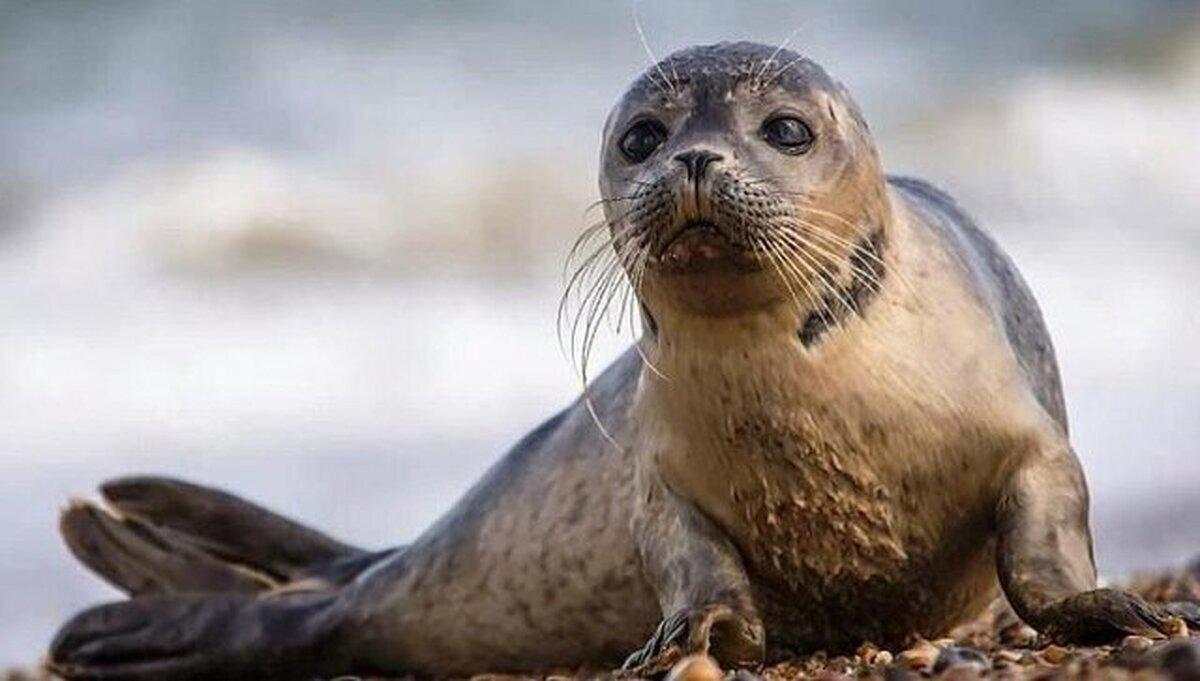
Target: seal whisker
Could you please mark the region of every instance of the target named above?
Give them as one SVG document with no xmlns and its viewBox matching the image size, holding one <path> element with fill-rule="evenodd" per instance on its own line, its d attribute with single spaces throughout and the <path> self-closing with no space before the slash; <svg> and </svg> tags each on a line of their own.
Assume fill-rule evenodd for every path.
<svg viewBox="0 0 1200 681">
<path fill-rule="evenodd" d="M 766 60 L 761 63 L 761 69 L 756 69 L 753 79 L 752 89 L 756 91 L 760 91 L 761 80 L 765 75 L 777 56 L 783 51 L 794 38 L 803 29 L 803 22 L 788 35 L 779 44 Z"/>
<path fill-rule="evenodd" d="M 597 283 L 593 283 L 579 298 L 579 312 L 572 318 L 570 313 L 572 297 L 589 278 L 592 272 L 607 258 L 615 258 L 616 254 L 612 246 L 612 236 L 596 249 L 572 275 L 560 298 L 556 325 L 560 346 L 568 356 L 574 357 L 579 323 L 588 300 Z M 571 328 L 569 352 L 564 339 L 564 326 L 568 322 Z M 605 270 L 612 265 L 604 265 Z"/>
<path fill-rule="evenodd" d="M 817 272 L 816 278 L 827 290 L 827 294 L 822 296 L 822 300 L 834 299 L 834 303 L 839 304 L 846 314 L 841 316 L 827 304 L 825 309 L 831 317 L 825 321 L 840 328 L 845 318 L 858 315 L 858 308 L 854 303 L 846 298 L 829 267 L 816 258 L 804 245 L 783 239 L 780 245 L 781 249 L 794 255 L 798 258 L 808 261 Z"/>
<path fill-rule="evenodd" d="M 827 271 L 800 248 L 796 247 L 785 241 L 780 241 L 776 244 L 780 251 L 793 257 L 797 263 L 804 267 L 809 273 L 809 279 L 819 282 L 829 289 L 830 293 L 852 314 L 854 310 L 847 306 L 846 302 L 838 293 L 837 287 L 830 279 Z M 826 327 L 839 331 L 845 330 L 842 323 L 843 316 L 837 314 L 829 301 L 829 296 L 818 293 L 819 307 L 815 307 L 812 311 Z"/>
<path fill-rule="evenodd" d="M 782 67 L 775 73 L 771 77 L 759 90 L 764 90 L 773 85 L 785 72 L 795 65 L 802 62 L 807 61 L 807 57 L 798 57 L 793 60 Z"/>
<path fill-rule="evenodd" d="M 586 366 L 595 336 L 611 304 L 612 299 L 626 280 L 629 254 L 642 250 L 642 239 L 631 239 L 612 249 L 605 248 L 605 252 L 611 257 L 582 300 L 579 313 L 572 325 L 571 353 L 574 358 L 580 321 L 583 320 L 583 332 L 579 360 L 581 366 Z"/>
<path fill-rule="evenodd" d="M 855 254 L 870 262 L 864 264 L 869 267 L 871 263 L 878 266 L 880 271 L 889 273 L 910 295 L 917 304 L 924 305 L 922 297 L 917 294 L 917 289 L 903 272 L 901 268 L 888 266 L 882 255 L 869 248 L 864 248 L 861 243 L 857 244 L 827 229 L 818 223 L 797 217 L 795 221 L 806 228 L 809 235 L 836 246 L 849 248 Z M 836 214 L 826 211 L 814 211 L 818 214 L 841 220 L 848 225 L 852 224 Z"/>
<path fill-rule="evenodd" d="M 856 246 L 850 253 L 839 255 L 818 243 L 809 240 L 806 236 L 818 236 L 816 228 L 804 222 L 798 222 L 802 226 L 809 227 L 811 231 L 805 233 L 788 226 L 781 226 L 780 231 L 799 241 L 801 245 L 812 251 L 814 255 L 820 255 L 829 260 L 831 265 L 837 266 L 844 262 L 849 268 L 852 274 L 863 278 L 868 285 L 872 286 L 875 293 L 881 290 L 883 282 L 875 272 L 854 262 L 856 255 L 862 255 L 858 252 L 865 249 L 860 245 Z"/>
<path fill-rule="evenodd" d="M 818 300 L 814 297 L 810 287 L 806 285 L 793 269 L 791 277 L 784 272 L 779 260 L 784 260 L 786 265 L 791 265 L 782 255 L 776 252 L 776 248 L 772 240 L 767 237 L 759 237 L 757 240 L 768 259 L 776 270 L 793 300 L 799 312 L 803 315 L 806 311 L 795 292 L 790 278 L 795 277 L 795 282 L 801 289 L 814 311 L 819 307 Z"/>
<path fill-rule="evenodd" d="M 640 16 L 639 11 L 641 0 L 634 0 L 632 7 L 632 11 L 634 26 L 641 43 L 653 66 L 658 72 L 667 85 L 670 91 L 660 88 L 664 94 L 670 96 L 678 96 L 675 85 L 670 79 L 662 68 L 661 63 L 651 48 L 643 27 Z M 653 78 L 650 82 L 655 82 Z"/>
<path fill-rule="evenodd" d="M 805 291 L 809 296 L 812 306 L 809 312 L 819 314 L 832 326 L 836 326 L 837 316 L 823 295 L 812 286 L 814 282 L 828 283 L 819 270 L 816 264 L 801 250 L 788 247 L 788 244 L 777 239 L 780 235 L 777 233 L 769 238 L 769 242 L 781 256 L 781 261 L 790 270 L 796 281 Z M 807 277 L 800 272 L 800 267 L 806 271 Z"/>
</svg>

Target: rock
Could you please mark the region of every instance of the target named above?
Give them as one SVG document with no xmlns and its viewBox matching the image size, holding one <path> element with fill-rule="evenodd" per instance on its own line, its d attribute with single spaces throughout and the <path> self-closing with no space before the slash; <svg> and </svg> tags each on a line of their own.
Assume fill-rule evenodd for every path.
<svg viewBox="0 0 1200 681">
<path fill-rule="evenodd" d="M 1002 649 L 994 653 L 994 658 L 996 661 L 1011 664 L 1017 664 L 1021 662 L 1023 658 L 1022 653 L 1012 650 Z"/>
<path fill-rule="evenodd" d="M 1120 645 L 1121 652 L 1142 653 L 1150 649 L 1154 642 L 1147 637 L 1135 635 L 1125 636 Z"/>
<path fill-rule="evenodd" d="M 1056 665 L 1062 664 L 1069 656 L 1069 651 L 1065 648 L 1052 644 L 1043 649 L 1039 654 L 1040 659 L 1049 664 Z"/>
<path fill-rule="evenodd" d="M 894 657 L 890 651 L 886 650 L 881 650 L 876 653 L 870 664 L 881 666 L 887 666 L 892 664 Z"/>
<path fill-rule="evenodd" d="M 686 656 L 672 667 L 666 678 L 667 681 L 724 681 L 724 675 L 714 659 L 706 655 L 699 654 Z"/>
<path fill-rule="evenodd" d="M 962 666 L 971 667 L 981 672 L 990 668 L 990 661 L 982 652 L 975 649 L 961 646 L 949 646 L 940 650 L 933 665 L 932 670 L 934 674 L 938 674 L 949 669 Z"/>
<path fill-rule="evenodd" d="M 1168 618 L 1164 624 L 1163 631 L 1170 639 L 1185 639 L 1189 638 L 1189 633 L 1187 624 L 1182 618 L 1175 616 Z"/>
</svg>

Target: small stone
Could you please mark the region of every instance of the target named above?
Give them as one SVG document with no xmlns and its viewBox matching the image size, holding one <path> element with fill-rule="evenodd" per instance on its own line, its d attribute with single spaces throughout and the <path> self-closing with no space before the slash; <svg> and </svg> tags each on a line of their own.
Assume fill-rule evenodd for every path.
<svg viewBox="0 0 1200 681">
<path fill-rule="evenodd" d="M 921 639 L 911 647 L 899 653 L 897 660 L 900 664 L 912 670 L 924 672 L 931 669 L 939 653 L 939 649 L 926 640 Z"/>
<path fill-rule="evenodd" d="M 1123 652 L 1140 653 L 1147 651 L 1155 643 L 1150 639 L 1143 636 L 1133 635 L 1125 637 L 1120 644 L 1120 648 Z"/>
<path fill-rule="evenodd" d="M 827 662 L 827 667 L 840 673 L 847 673 L 853 668 L 854 664 L 853 660 L 844 656 L 836 656 Z"/>
<path fill-rule="evenodd" d="M 1052 644 L 1040 651 L 1039 656 L 1043 661 L 1053 665 L 1058 665 L 1064 662 L 1069 657 L 1069 651 L 1065 648 Z"/>
<path fill-rule="evenodd" d="M 686 656 L 675 664 L 666 677 L 667 681 L 723 681 L 724 675 L 715 661 L 710 656 L 700 654 Z"/>
<path fill-rule="evenodd" d="M 997 661 L 1013 664 L 1021 662 L 1023 655 L 1019 652 L 1011 650 L 1003 649 L 994 653 L 993 657 Z"/>
<path fill-rule="evenodd" d="M 1185 639 L 1189 638 L 1189 632 L 1187 624 L 1182 618 L 1173 616 L 1168 618 L 1164 624 L 1163 631 L 1170 639 Z"/>
<path fill-rule="evenodd" d="M 972 667 L 980 671 L 990 668 L 990 660 L 981 652 L 972 648 L 954 645 L 941 649 L 936 658 L 932 670 L 935 675 L 952 668 L 962 666 Z"/>
<path fill-rule="evenodd" d="M 870 664 L 881 666 L 887 666 L 892 664 L 894 660 L 893 654 L 887 650 L 881 650 L 876 653 L 874 657 L 870 662 Z"/>
</svg>

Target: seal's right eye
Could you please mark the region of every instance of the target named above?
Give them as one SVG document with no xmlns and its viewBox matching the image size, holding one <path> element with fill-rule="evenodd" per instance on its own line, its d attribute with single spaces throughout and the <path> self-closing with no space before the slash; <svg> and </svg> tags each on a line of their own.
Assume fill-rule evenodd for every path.
<svg viewBox="0 0 1200 681">
<path fill-rule="evenodd" d="M 622 153 L 630 162 L 639 163 L 647 159 L 665 140 L 667 136 L 665 128 L 657 121 L 643 120 L 635 124 L 626 131 L 619 143 L 619 147 Z"/>
</svg>

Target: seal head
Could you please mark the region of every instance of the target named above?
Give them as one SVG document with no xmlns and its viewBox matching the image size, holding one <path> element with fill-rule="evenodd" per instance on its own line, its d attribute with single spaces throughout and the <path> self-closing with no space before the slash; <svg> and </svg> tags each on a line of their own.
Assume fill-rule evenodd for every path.
<svg viewBox="0 0 1200 681">
<path fill-rule="evenodd" d="M 683 49 L 650 68 L 631 85 L 608 117 L 600 156 L 600 188 L 613 241 L 650 314 L 667 304 L 700 316 L 728 316 L 774 304 L 785 304 L 804 314 L 820 308 L 822 297 L 850 281 L 855 250 L 883 228 L 890 214 L 884 176 L 867 127 L 850 95 L 817 64 L 792 52 L 753 43 L 724 43 Z"/>
</svg>

